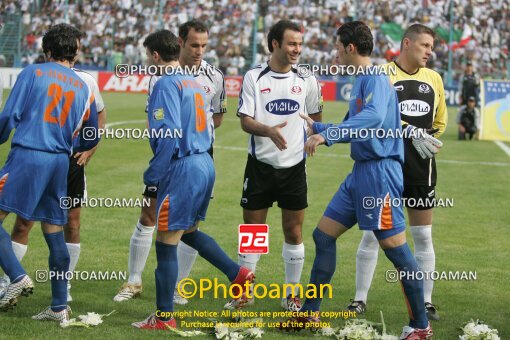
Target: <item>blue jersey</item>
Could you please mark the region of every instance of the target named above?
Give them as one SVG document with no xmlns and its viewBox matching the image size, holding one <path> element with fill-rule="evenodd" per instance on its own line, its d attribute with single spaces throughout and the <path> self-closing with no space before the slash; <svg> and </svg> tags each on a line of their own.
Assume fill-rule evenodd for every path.
<svg viewBox="0 0 510 340">
<path fill-rule="evenodd" d="M 0 145 L 8 139 L 12 129 L 16 129 L 12 141 L 12 146 L 19 146 L 24 148 L 53 153 L 65 153 L 72 154 L 73 138 L 81 138 L 80 145 L 85 149 L 89 149 L 95 146 L 98 141 L 97 137 L 91 138 L 77 137 L 81 126 L 97 130 L 97 113 L 93 95 L 87 84 L 71 69 L 56 63 L 51 63 L 28 65 L 19 75 L 0 115 Z"/>
<path fill-rule="evenodd" d="M 348 113 L 341 125 L 314 123 L 313 127 L 314 133 L 320 133 L 325 139 L 328 146 L 340 142 L 351 142 L 351 157 L 356 161 L 376 160 L 389 158 L 397 160 L 403 164 L 404 152 L 403 141 L 401 137 L 401 123 L 397 96 L 395 90 L 388 77 L 384 75 L 358 75 L 355 80 L 350 96 Z M 334 133 L 329 129 L 336 129 Z"/>
<path fill-rule="evenodd" d="M 167 75 L 157 81 L 149 100 L 148 111 L 148 118 L 150 133 L 150 144 L 154 155 L 150 162 L 149 167 L 144 174 L 144 184 L 149 185 L 157 185 L 167 173 L 172 162 L 178 159 L 195 154 L 207 152 L 211 145 L 211 139 L 207 127 L 207 115 L 204 104 L 205 93 L 200 85 L 193 76 L 177 75 Z"/>
</svg>

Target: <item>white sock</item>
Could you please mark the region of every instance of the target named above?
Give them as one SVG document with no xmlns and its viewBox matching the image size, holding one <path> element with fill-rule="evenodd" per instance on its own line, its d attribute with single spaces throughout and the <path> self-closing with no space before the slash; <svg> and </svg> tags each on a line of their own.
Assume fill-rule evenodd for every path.
<svg viewBox="0 0 510 340">
<path fill-rule="evenodd" d="M 19 262 L 21 262 L 27 251 L 28 246 L 20 243 L 14 242 L 16 241 L 11 241 L 13 251 L 15 255 Z M 7 282 L 11 282 L 10 281 L 9 277 L 5 274 L 4 276 L 4 280 L 6 280 Z"/>
<path fill-rule="evenodd" d="M 285 242 L 283 244 L 282 256 L 284 260 L 285 266 L 285 283 L 292 284 L 299 284 L 303 267 L 305 255 L 305 249 L 303 243 L 296 245 L 292 245 Z M 286 287 L 285 297 L 286 297 L 290 294 L 298 295 L 302 292 L 297 291 L 293 291 L 292 287 Z"/>
<path fill-rule="evenodd" d="M 76 243 L 66 243 L 67 248 L 70 256 L 69 271 L 73 273 L 76 267 L 76 266 L 79 259 L 81 248 L 80 243 L 74 244 Z"/>
<path fill-rule="evenodd" d="M 426 272 L 433 272 L 435 269 L 435 254 L 432 241 L 432 225 L 423 225 L 419 226 L 411 226 L 410 228 L 414 241 L 415 257 L 421 271 Z M 429 280 L 423 279 L 424 297 L 425 302 L 429 302 L 432 303 L 433 280 Z"/>
<path fill-rule="evenodd" d="M 12 248 L 15 255 L 19 262 L 21 262 L 27 251 L 28 245 L 26 245 L 12 241 L 11 240 L 12 246 Z"/>
<path fill-rule="evenodd" d="M 75 269 L 79 258 L 81 249 L 80 244 L 80 243 L 76 244 L 72 243 L 66 243 L 70 258 L 69 267 L 68 271 L 73 273 Z M 70 281 L 68 281 L 68 289 L 70 289 L 71 285 Z"/>
<path fill-rule="evenodd" d="M 362 301 L 366 304 L 369 289 L 371 284 L 377 263 L 378 256 L 379 244 L 377 239 L 372 231 L 364 231 L 363 236 L 358 248 L 356 256 L 356 293 L 353 301 Z"/>
<path fill-rule="evenodd" d="M 189 277 L 191 270 L 199 252 L 180 240 L 177 247 L 178 263 L 178 271 L 177 284 L 183 279 Z"/>
<path fill-rule="evenodd" d="M 255 273 L 256 267 L 258 262 L 260 258 L 260 254 L 238 254 L 238 264 L 247 268 L 252 272 Z"/>
<path fill-rule="evenodd" d="M 144 226 L 138 221 L 130 241 L 130 250 L 128 267 L 129 269 L 129 273 L 128 284 L 137 284 L 137 285 L 142 283 L 142 275 L 152 244 L 152 237 L 155 227 L 153 226 Z"/>
</svg>

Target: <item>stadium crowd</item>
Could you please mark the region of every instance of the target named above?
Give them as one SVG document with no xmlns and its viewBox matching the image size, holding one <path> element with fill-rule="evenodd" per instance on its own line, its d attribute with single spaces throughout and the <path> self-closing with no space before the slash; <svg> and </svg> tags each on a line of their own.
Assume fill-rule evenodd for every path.
<svg viewBox="0 0 510 340">
<path fill-rule="evenodd" d="M 76 26 L 86 33 L 86 37 L 82 42 L 82 67 L 104 69 L 120 63 L 142 63 L 146 60 L 142 42 L 149 33 L 163 26 L 175 32 L 179 25 L 194 17 L 206 22 L 211 29 L 210 47 L 205 58 L 230 75 L 240 74 L 252 64 L 253 20 L 257 14 L 256 1 L 230 0 L 170 0 L 161 2 L 156 0 L 63 0 L 57 1 L 39 0 L 7 0 L 0 3 L 0 15 L 21 12 L 25 35 L 23 40 L 24 64 L 32 63 L 39 57 L 43 35 L 50 25 L 67 22 Z M 300 62 L 318 64 L 331 63 L 334 56 L 332 38 L 336 29 L 343 23 L 356 19 L 365 21 L 372 29 L 375 37 L 374 55 L 376 62 L 382 63 L 391 58 L 391 41 L 381 28 L 381 24 L 390 22 L 398 24 L 404 29 L 410 24 L 418 22 L 437 29 L 449 30 L 449 1 L 453 1 L 454 27 L 459 32 L 472 30 L 472 40 L 454 51 L 453 67 L 458 77 L 467 61 L 472 61 L 479 75 L 504 77 L 510 45 L 510 6 L 507 0 L 397 0 L 390 1 L 354 0 L 259 0 L 256 41 L 257 47 L 256 62 L 262 62 L 268 55 L 265 37 L 270 26 L 280 19 L 285 18 L 299 22 L 305 29 L 304 37 L 305 45 Z M 448 61 L 448 43 L 438 38 L 431 66 L 438 70 L 446 70 Z"/>
</svg>

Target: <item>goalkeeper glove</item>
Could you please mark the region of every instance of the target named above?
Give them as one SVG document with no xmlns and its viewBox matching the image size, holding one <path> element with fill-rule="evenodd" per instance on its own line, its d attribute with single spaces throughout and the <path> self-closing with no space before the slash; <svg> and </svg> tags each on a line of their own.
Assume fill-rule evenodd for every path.
<svg viewBox="0 0 510 340">
<path fill-rule="evenodd" d="M 443 144 L 440 140 L 437 139 L 432 135 L 438 131 L 438 129 L 426 129 L 418 128 L 414 126 L 410 125 L 406 125 L 403 127 L 404 133 L 404 137 L 412 139 L 412 143 L 414 147 L 423 159 L 429 158 L 433 158 L 435 154 L 439 151 Z"/>
</svg>

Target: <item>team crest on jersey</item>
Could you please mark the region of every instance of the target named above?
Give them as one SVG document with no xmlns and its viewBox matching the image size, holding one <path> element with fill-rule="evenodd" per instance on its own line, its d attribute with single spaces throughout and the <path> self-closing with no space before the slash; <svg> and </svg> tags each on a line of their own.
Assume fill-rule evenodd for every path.
<svg viewBox="0 0 510 340">
<path fill-rule="evenodd" d="M 296 94 L 297 95 L 301 94 L 302 90 L 300 86 L 292 86 L 291 91 L 292 94 Z"/>
<path fill-rule="evenodd" d="M 269 112 L 273 114 L 280 115 L 289 115 L 294 113 L 298 111 L 300 106 L 299 103 L 293 100 L 289 99 L 278 99 L 270 102 L 266 104 L 265 109 Z"/>
<path fill-rule="evenodd" d="M 431 90 L 429 85 L 425 84 L 420 84 L 422 85 L 419 85 L 418 91 L 421 93 L 429 93 Z"/>
<path fill-rule="evenodd" d="M 203 88 L 206 94 L 209 94 L 211 91 L 210 87 L 206 86 L 203 86 Z"/>
<path fill-rule="evenodd" d="M 164 118 L 164 113 L 163 108 L 160 108 L 153 111 L 153 118 L 156 120 L 163 120 Z"/>
</svg>

